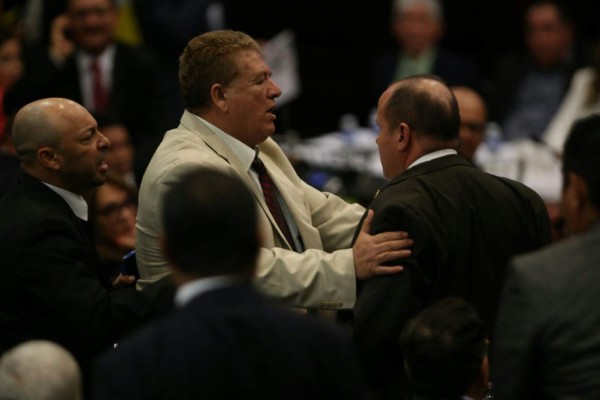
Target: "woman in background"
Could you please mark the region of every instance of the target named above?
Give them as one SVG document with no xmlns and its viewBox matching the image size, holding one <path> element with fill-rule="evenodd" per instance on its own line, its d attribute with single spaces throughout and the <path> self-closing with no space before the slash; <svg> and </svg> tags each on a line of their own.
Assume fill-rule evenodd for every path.
<svg viewBox="0 0 600 400">
<path fill-rule="evenodd" d="M 137 211 L 137 194 L 131 187 L 127 185 L 121 177 L 113 173 L 109 173 L 105 183 L 90 193 L 88 200 L 91 232 L 95 242 L 97 252 L 104 267 L 113 282 L 121 273 L 122 257 L 135 248 L 135 223 Z"/>
</svg>

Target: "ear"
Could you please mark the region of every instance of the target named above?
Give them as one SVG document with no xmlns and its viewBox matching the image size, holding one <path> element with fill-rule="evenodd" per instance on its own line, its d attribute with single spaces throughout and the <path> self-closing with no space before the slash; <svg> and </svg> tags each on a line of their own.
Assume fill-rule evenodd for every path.
<svg viewBox="0 0 600 400">
<path fill-rule="evenodd" d="M 226 112 L 228 108 L 227 102 L 225 96 L 223 87 L 220 83 L 216 83 L 211 86 L 210 91 L 210 95 L 212 103 L 220 109 L 221 111 Z"/>
<path fill-rule="evenodd" d="M 49 169 L 56 171 L 60 171 L 62 163 L 59 155 L 54 148 L 50 147 L 43 147 L 37 150 L 37 157 L 42 166 Z"/>
<path fill-rule="evenodd" d="M 577 212 L 582 212 L 586 205 L 587 201 L 589 197 L 589 191 L 588 186 L 584 179 L 579 176 L 573 172 L 568 172 L 568 186 L 567 188 L 570 192 L 571 209 L 579 211 Z"/>
<path fill-rule="evenodd" d="M 487 353 L 482 360 L 481 369 L 481 383 L 484 390 L 485 391 L 489 390 L 490 384 L 490 378 L 489 359 Z"/>
<path fill-rule="evenodd" d="M 408 124 L 402 122 L 397 129 L 397 145 L 399 151 L 403 152 L 407 150 L 412 139 L 412 130 Z"/>
</svg>

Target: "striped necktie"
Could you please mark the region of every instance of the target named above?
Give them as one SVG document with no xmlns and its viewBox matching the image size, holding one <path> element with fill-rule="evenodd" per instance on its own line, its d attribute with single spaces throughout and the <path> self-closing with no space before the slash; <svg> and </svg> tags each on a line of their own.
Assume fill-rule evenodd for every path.
<svg viewBox="0 0 600 400">
<path fill-rule="evenodd" d="M 277 189 L 274 183 L 270 177 L 262 161 L 256 156 L 251 166 L 255 172 L 257 172 L 264 196 L 264 197 L 269 209 L 279 228 L 292 248 L 295 248 L 295 244 L 293 240 L 287 223 L 277 197 Z"/>
</svg>

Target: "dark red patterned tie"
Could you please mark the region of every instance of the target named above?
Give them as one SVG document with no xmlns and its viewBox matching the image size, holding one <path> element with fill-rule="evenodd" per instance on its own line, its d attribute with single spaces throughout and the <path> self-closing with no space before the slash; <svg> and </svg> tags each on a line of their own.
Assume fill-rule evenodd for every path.
<svg viewBox="0 0 600 400">
<path fill-rule="evenodd" d="M 296 248 L 288 226 L 277 198 L 276 193 L 277 189 L 274 183 L 269 176 L 263 163 L 257 156 L 255 158 L 251 166 L 253 170 L 257 172 L 264 196 L 266 202 L 272 215 L 280 229 L 292 247 L 292 248 Z"/>
<path fill-rule="evenodd" d="M 102 73 L 98 63 L 98 59 L 94 58 L 91 63 L 92 80 L 93 84 L 93 103 L 94 111 L 98 113 L 102 113 L 107 111 L 108 105 L 108 101 L 106 89 L 102 80 Z"/>
</svg>

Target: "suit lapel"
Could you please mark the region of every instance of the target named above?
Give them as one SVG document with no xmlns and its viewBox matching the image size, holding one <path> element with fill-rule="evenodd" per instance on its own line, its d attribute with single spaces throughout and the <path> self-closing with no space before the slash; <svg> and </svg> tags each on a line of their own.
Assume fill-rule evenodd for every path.
<svg viewBox="0 0 600 400">
<path fill-rule="evenodd" d="M 244 166 L 238 158 L 224 142 L 207 126 L 190 112 L 185 111 L 181 120 L 181 125 L 186 129 L 199 136 L 212 151 L 231 165 L 252 192 L 264 214 L 268 219 L 274 232 L 278 234 L 282 243 L 287 243 L 286 239 L 280 230 L 267 205 L 260 189 L 252 179 Z M 288 185 L 283 185 L 283 181 L 278 177 L 279 169 L 271 160 L 269 157 L 261 157 L 270 175 L 281 194 L 283 195 L 284 191 L 290 190 Z M 292 187 L 295 196 L 297 193 L 297 189 Z M 283 200 L 288 201 L 285 195 Z M 288 244 L 288 248 L 292 248 Z"/>
<path fill-rule="evenodd" d="M 90 268 L 96 275 L 102 285 L 109 290 L 112 286 L 107 273 L 103 268 L 96 251 L 93 241 L 88 234 L 84 226 L 84 222 L 75 215 L 65 200 L 52 190 L 39 181 L 25 174 L 22 182 L 26 185 L 26 190 L 33 195 L 39 198 L 40 204 L 48 204 L 49 210 L 58 215 L 63 215 L 65 219 L 69 221 L 80 236 L 81 244 L 85 250 L 88 256 L 87 258 L 90 263 Z"/>
</svg>

